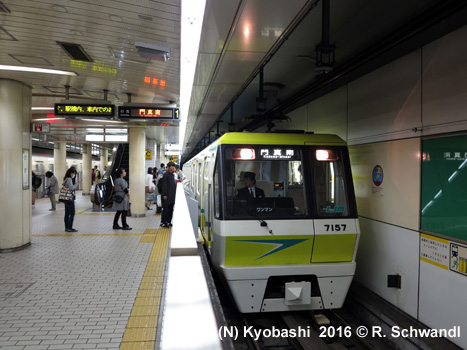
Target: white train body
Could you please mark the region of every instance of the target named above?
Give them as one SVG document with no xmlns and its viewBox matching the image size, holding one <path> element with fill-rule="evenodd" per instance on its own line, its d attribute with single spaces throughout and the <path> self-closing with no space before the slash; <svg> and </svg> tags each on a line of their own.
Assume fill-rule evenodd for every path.
<svg viewBox="0 0 467 350">
<path fill-rule="evenodd" d="M 355 258 L 360 234 L 348 154 L 345 142 L 335 135 L 290 134 L 228 133 L 224 135 L 184 165 L 183 170 L 194 196 L 199 202 L 201 232 L 209 249 L 213 265 L 227 286 L 239 310 L 244 313 L 257 312 L 341 308 L 356 269 Z M 256 195 L 246 196 L 242 190 L 247 184 L 243 181 L 245 173 L 254 174 Z"/>
</svg>

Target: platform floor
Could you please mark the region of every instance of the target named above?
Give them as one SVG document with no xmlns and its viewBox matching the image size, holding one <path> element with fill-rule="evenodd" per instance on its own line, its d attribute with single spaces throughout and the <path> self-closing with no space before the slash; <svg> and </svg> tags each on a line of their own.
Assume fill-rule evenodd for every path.
<svg viewBox="0 0 467 350">
<path fill-rule="evenodd" d="M 127 218 L 128 224 L 134 229 L 130 231 L 112 230 L 113 213 L 89 213 L 90 203 L 89 197 L 77 193 L 76 212 L 74 226 L 79 232 L 69 233 L 64 231 L 64 205 L 57 202 L 57 211 L 50 211 L 50 202 L 48 198 L 37 200 L 32 217 L 32 244 L 21 251 L 0 254 L 0 349 L 10 350 L 123 349 L 154 349 L 163 277 L 165 267 L 170 230 L 158 229 L 161 216 L 154 216 L 155 211 L 146 211 L 146 216 L 141 218 Z"/>
</svg>

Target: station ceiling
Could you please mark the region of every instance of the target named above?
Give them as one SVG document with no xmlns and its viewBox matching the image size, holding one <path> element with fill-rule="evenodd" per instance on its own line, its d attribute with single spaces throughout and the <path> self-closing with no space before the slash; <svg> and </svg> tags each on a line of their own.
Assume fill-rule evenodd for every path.
<svg viewBox="0 0 467 350">
<path fill-rule="evenodd" d="M 162 126 L 154 124 L 147 126 L 147 135 L 161 143 L 181 143 L 185 157 L 194 152 L 199 144 L 229 130 L 266 130 L 268 123 L 280 124 L 280 119 L 286 120 L 287 112 L 347 80 L 353 79 L 450 31 L 467 23 L 466 2 L 445 0 L 386 1 L 380 0 L 329 0 L 329 26 L 322 26 L 324 0 L 206 0 L 206 9 L 188 116 L 187 129 L 184 140 L 178 140 L 178 126 Z M 181 0 L 60 0 L 0 0 L 0 64 L 55 69 L 77 72 L 77 76 L 5 71 L 0 70 L 0 78 L 22 81 L 32 87 L 32 107 L 50 107 L 66 98 L 67 85 L 70 101 L 107 100 L 120 106 L 132 99 L 131 103 L 155 103 L 162 106 L 178 106 L 180 101 L 180 86 Z M 135 123 L 73 120 L 66 119 L 52 124 L 51 136 L 78 142 L 83 141 L 88 129 L 105 125 L 108 129 L 134 126 Z M 335 46 L 333 69 L 325 74 L 327 63 L 317 70 L 317 47 L 323 41 Z M 143 57 L 136 47 L 140 44 L 170 48 L 170 59 L 165 61 L 159 57 Z M 80 46 L 88 57 L 87 62 L 64 51 L 62 43 Z M 43 119 L 54 112 L 33 111 L 33 120 Z M 262 68 L 263 74 L 262 93 L 259 73 Z M 323 39 L 323 31 L 329 36 Z"/>
</svg>

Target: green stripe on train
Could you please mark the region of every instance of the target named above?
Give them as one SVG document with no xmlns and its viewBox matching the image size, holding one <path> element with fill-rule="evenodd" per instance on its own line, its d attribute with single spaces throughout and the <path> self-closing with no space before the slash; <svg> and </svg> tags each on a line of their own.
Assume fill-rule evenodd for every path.
<svg viewBox="0 0 467 350">
<path fill-rule="evenodd" d="M 292 134 L 244 133 L 235 132 L 231 133 L 227 133 L 215 141 L 219 144 L 234 144 L 257 145 L 265 144 L 266 145 L 310 145 L 333 146 L 346 146 L 346 142 L 336 135 L 328 134 Z"/>
<path fill-rule="evenodd" d="M 333 234 L 331 235 L 316 235 L 313 249 L 312 260 L 313 263 L 332 262 L 339 262 L 352 261 L 357 234 Z"/>
<path fill-rule="evenodd" d="M 226 237 L 225 266 L 258 265 L 297 264 L 305 264 L 310 262 L 313 243 L 313 236 L 307 235 L 295 235 L 293 236 L 284 236 L 264 237 L 254 236 Z"/>
</svg>

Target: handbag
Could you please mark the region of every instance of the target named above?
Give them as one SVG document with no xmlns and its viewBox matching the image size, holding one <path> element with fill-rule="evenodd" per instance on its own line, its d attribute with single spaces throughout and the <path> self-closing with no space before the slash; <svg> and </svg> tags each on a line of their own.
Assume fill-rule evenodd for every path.
<svg viewBox="0 0 467 350">
<path fill-rule="evenodd" d="M 131 212 L 131 203 L 129 203 L 129 209 L 127 211 L 127 216 L 131 216 L 132 215 Z"/>
<path fill-rule="evenodd" d="M 120 195 L 117 195 L 117 194 L 113 196 L 113 200 L 118 203 L 121 203 L 124 199 L 124 197 Z"/>
<path fill-rule="evenodd" d="M 58 200 L 60 201 L 58 202 L 68 203 L 72 201 L 73 201 L 74 197 L 73 195 L 73 191 L 68 189 L 69 188 L 62 187 L 60 190 Z"/>
<path fill-rule="evenodd" d="M 44 190 L 44 196 L 49 196 L 50 192 L 50 188 L 48 187 L 47 186 Z"/>
<path fill-rule="evenodd" d="M 154 191 L 154 187 L 150 186 L 145 186 L 145 193 L 153 193 Z"/>
</svg>

